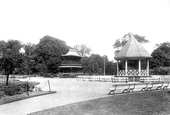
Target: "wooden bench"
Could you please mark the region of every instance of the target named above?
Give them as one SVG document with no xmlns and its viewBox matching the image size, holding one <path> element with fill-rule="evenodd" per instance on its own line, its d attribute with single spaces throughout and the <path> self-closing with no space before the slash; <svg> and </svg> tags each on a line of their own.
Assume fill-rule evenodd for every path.
<svg viewBox="0 0 170 115">
<path fill-rule="evenodd" d="M 156 90 L 162 89 L 162 88 L 164 84 L 164 82 L 163 82 L 159 85 L 161 86 L 157 86 Z"/>
<path fill-rule="evenodd" d="M 122 93 L 126 93 L 127 92 L 128 93 L 132 91 L 132 93 L 135 88 L 135 85 L 137 84 L 129 84 L 129 87 L 125 89 L 124 89 Z"/>
<path fill-rule="evenodd" d="M 152 90 L 154 83 L 148 83 L 148 85 L 145 91 L 152 91 Z"/>
<path fill-rule="evenodd" d="M 170 83 L 168 82 L 154 82 L 156 83 L 153 82 L 149 83 L 141 83 L 135 84 L 137 83 L 125 84 L 115 84 L 111 86 L 113 87 L 109 88 L 110 90 L 109 94 L 115 94 L 115 92 L 118 88 L 119 87 L 124 87 L 120 90 L 124 90 L 121 92 L 124 93 L 134 92 L 135 87 L 136 89 L 138 89 L 140 91 L 152 91 L 154 88 L 155 90 L 162 89 L 167 89 Z M 144 87 L 140 87 L 136 88 L 138 86 L 136 85 L 144 85 Z"/>
<path fill-rule="evenodd" d="M 169 82 L 154 82 L 156 83 L 152 82 L 151 83 L 147 83 L 146 86 L 141 89 L 141 91 L 151 91 L 154 87 L 155 86 L 156 87 L 155 90 L 167 89 L 169 85 Z M 159 86 L 156 86 L 157 85 Z"/>
<path fill-rule="evenodd" d="M 169 85 L 169 82 L 164 82 L 163 87 L 162 85 L 162 89 L 167 89 Z"/>
<path fill-rule="evenodd" d="M 141 88 L 141 91 L 145 91 L 147 88 L 149 84 L 148 82 L 145 87 Z"/>
<path fill-rule="evenodd" d="M 123 93 L 128 93 L 132 91 L 132 93 L 135 88 L 135 85 L 137 84 L 114 84 L 116 85 L 112 85 L 112 87 L 108 89 L 110 89 L 109 96 L 111 94 L 115 94 L 115 92 L 117 89 L 117 87 L 123 86 L 127 86 L 127 88 L 124 88 L 122 92 Z"/>
<path fill-rule="evenodd" d="M 109 96 L 112 92 L 114 95 L 115 90 L 116 92 L 117 85 L 112 85 L 112 87 L 108 89 L 110 89 Z"/>
</svg>

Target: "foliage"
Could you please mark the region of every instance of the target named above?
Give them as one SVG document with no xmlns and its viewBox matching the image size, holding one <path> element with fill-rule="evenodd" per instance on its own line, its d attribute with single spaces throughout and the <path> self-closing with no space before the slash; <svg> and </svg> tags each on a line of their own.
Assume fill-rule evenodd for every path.
<svg viewBox="0 0 170 115">
<path fill-rule="evenodd" d="M 103 75 L 104 73 L 104 60 L 105 62 L 105 74 L 108 75 L 112 75 L 117 73 L 115 73 L 116 71 L 116 64 L 115 64 L 112 62 L 108 60 L 107 56 L 102 57 L 100 55 L 96 54 L 93 54 L 89 57 L 83 57 L 81 61 L 83 68 L 83 70 L 84 74 L 88 74 L 93 75 L 91 74 Z M 105 59 L 103 58 L 105 57 Z"/>
<path fill-rule="evenodd" d="M 20 90 L 20 88 L 16 86 L 12 86 L 14 87 L 8 87 L 4 88 L 4 94 L 10 96 L 17 94 Z"/>
<path fill-rule="evenodd" d="M 37 64 L 36 63 L 36 68 L 38 72 L 51 73 L 56 73 L 58 72 L 58 68 L 60 64 L 61 60 L 61 55 L 67 53 L 68 51 L 68 47 L 65 42 L 59 39 L 49 36 L 44 36 L 36 46 L 35 51 L 36 58 L 35 60 Z"/>
<path fill-rule="evenodd" d="M 141 36 L 137 34 L 135 34 L 133 35 L 132 33 L 128 33 L 126 34 L 121 38 L 116 40 L 113 46 L 113 47 L 117 49 L 115 52 L 116 55 L 120 50 L 120 48 L 121 48 L 126 44 L 130 37 L 131 39 L 132 35 L 135 39 L 136 37 L 136 40 L 140 43 L 145 43 L 149 42 L 146 38 L 145 40 L 145 36 Z"/>
<path fill-rule="evenodd" d="M 153 67 L 153 71 L 152 74 L 157 75 L 170 75 L 170 67 L 155 67 L 154 69 Z"/>
<path fill-rule="evenodd" d="M 76 78 L 77 75 L 73 73 L 74 74 L 62 74 L 61 73 L 60 78 Z"/>
<path fill-rule="evenodd" d="M 0 86 L 4 88 L 1 89 L 5 95 L 7 95 L 11 96 L 16 94 L 20 94 L 24 92 L 31 91 L 32 91 L 32 90 L 34 86 L 40 84 L 37 82 L 23 82 L 15 83 L 16 82 L 13 83 L 8 86 Z"/>
<path fill-rule="evenodd" d="M 87 73 L 91 75 L 93 74 L 96 74 L 97 73 L 98 65 L 96 61 L 95 61 L 93 57 L 89 56 L 91 57 L 83 57 L 81 61 L 83 67 L 83 71 L 85 75 Z"/>
<path fill-rule="evenodd" d="M 93 58 L 96 62 L 98 66 L 97 73 L 99 74 L 103 74 L 104 72 L 104 58 L 105 58 L 105 62 L 109 62 L 108 61 L 107 57 L 102 57 L 100 55 L 96 54 L 92 54 L 91 57 L 93 57 Z"/>
<path fill-rule="evenodd" d="M 162 67 L 160 66 L 165 67 L 169 67 L 170 65 L 170 43 L 168 42 L 163 42 L 165 43 L 161 43 L 160 45 L 156 45 L 159 46 L 153 51 L 151 55 L 152 55 L 152 61 L 151 59 L 152 68 L 157 67 Z"/>
<path fill-rule="evenodd" d="M 3 71 L 7 78 L 6 82 L 6 86 L 7 84 L 8 86 L 9 74 L 12 74 L 15 69 L 21 66 L 20 64 L 21 64 L 23 60 L 21 58 L 20 54 L 20 50 L 22 46 L 21 42 L 17 40 L 10 40 L 6 42 L 4 41 L 0 41 L 0 52 L 1 54 L 0 63 L 1 61 L 0 65 L 0 69 Z"/>
<path fill-rule="evenodd" d="M 110 61 L 106 63 L 106 72 L 105 70 L 106 75 L 116 75 L 117 71 L 117 64 Z"/>
<path fill-rule="evenodd" d="M 76 49 L 77 53 L 81 56 L 83 57 L 86 56 L 90 55 L 91 51 L 92 50 L 85 45 L 83 44 L 80 45 L 76 45 L 75 44 L 74 49 Z"/>
</svg>

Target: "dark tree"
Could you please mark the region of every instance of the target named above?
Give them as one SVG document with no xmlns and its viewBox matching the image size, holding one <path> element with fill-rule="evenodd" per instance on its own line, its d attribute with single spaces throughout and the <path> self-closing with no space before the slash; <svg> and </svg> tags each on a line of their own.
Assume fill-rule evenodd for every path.
<svg viewBox="0 0 170 115">
<path fill-rule="evenodd" d="M 22 45 L 20 41 L 14 40 L 10 40 L 6 42 L 4 41 L 0 41 L 0 52 L 1 56 L 0 60 L 1 64 L 0 62 L 0 68 L 6 76 L 7 80 L 6 78 L 6 85 L 8 85 L 9 77 L 9 75 L 13 73 L 15 69 L 19 67 L 23 61 L 21 57 L 20 48 L 21 50 Z"/>
<path fill-rule="evenodd" d="M 158 47 L 153 51 L 151 55 L 152 55 L 152 67 L 162 67 L 160 66 L 169 67 L 170 65 L 170 43 L 169 42 L 166 42 L 162 43 L 156 46 Z"/>
<path fill-rule="evenodd" d="M 37 63 L 36 67 L 39 72 L 48 73 L 57 73 L 59 71 L 59 67 L 61 60 L 61 55 L 67 53 L 69 49 L 68 48 L 68 47 L 65 42 L 59 39 L 49 36 L 44 36 L 36 46 L 35 48 L 36 62 Z"/>
</svg>

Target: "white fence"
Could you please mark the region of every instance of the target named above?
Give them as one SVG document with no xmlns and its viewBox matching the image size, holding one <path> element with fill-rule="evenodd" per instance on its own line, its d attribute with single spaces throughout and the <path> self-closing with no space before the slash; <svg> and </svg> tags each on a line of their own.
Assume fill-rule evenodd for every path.
<svg viewBox="0 0 170 115">
<path fill-rule="evenodd" d="M 117 77 L 111 76 L 105 75 L 107 76 L 78 76 L 77 79 L 79 81 L 93 81 L 106 82 L 128 82 L 129 81 L 127 77 Z"/>
</svg>

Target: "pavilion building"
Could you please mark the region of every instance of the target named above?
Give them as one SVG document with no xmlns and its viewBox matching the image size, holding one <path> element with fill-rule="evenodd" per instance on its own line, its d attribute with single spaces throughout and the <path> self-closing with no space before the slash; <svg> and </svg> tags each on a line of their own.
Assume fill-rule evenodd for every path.
<svg viewBox="0 0 170 115">
<path fill-rule="evenodd" d="M 131 35 L 131 38 L 129 40 L 117 54 L 114 58 L 116 61 L 117 59 L 117 77 L 128 77 L 129 81 L 139 81 L 141 77 L 149 77 L 149 61 L 151 57 L 151 56 L 139 42 L 135 39 L 133 35 Z M 120 67 L 120 65 L 121 64 L 125 67 Z M 123 61 L 123 65 L 122 63 Z"/>
<path fill-rule="evenodd" d="M 61 65 L 59 67 L 61 75 L 62 74 L 75 74 L 77 75 L 82 74 L 82 67 L 81 60 L 82 56 L 79 55 L 76 50 L 72 49 L 70 49 L 68 53 L 64 55 L 62 55 L 61 60 Z"/>
</svg>

